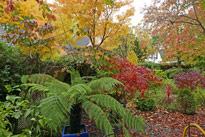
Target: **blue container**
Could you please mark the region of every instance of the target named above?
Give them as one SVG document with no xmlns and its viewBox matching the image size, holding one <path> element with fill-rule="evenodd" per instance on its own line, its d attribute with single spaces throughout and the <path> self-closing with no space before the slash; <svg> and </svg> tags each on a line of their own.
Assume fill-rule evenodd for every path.
<svg viewBox="0 0 205 137">
<path fill-rule="evenodd" d="M 88 134 L 87 126 L 85 124 L 81 124 L 81 126 L 83 126 L 85 131 L 80 133 L 81 134 L 74 133 L 76 134 L 65 134 L 66 127 L 67 128 L 69 128 L 69 126 L 64 126 L 62 134 L 62 137 L 89 137 Z"/>
</svg>

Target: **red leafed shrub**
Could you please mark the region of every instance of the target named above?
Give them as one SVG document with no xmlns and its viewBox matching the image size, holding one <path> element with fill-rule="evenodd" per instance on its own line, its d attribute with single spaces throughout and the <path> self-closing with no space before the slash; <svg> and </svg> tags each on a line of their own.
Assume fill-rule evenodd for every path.
<svg viewBox="0 0 205 137">
<path fill-rule="evenodd" d="M 202 73 L 202 71 L 198 72 L 197 70 L 190 70 L 192 71 L 184 72 L 180 73 L 176 75 L 174 79 L 176 84 L 178 88 L 182 89 L 187 88 L 192 90 L 197 88 L 195 87 L 202 86 L 200 87 L 205 88 L 205 77 Z"/>
<path fill-rule="evenodd" d="M 144 97 L 144 91 L 150 90 L 149 89 L 150 87 L 154 85 L 155 86 L 163 84 L 161 82 L 162 79 L 155 76 L 155 72 L 148 68 L 142 66 L 138 66 L 134 64 L 133 64 L 127 60 L 122 58 L 113 58 L 112 60 L 108 60 L 109 65 L 106 65 L 102 67 L 102 70 L 106 70 L 114 72 L 111 74 L 113 78 L 117 79 L 125 85 L 124 90 L 132 95 L 134 95 L 135 91 L 138 90 L 140 91 L 142 96 Z"/>
</svg>

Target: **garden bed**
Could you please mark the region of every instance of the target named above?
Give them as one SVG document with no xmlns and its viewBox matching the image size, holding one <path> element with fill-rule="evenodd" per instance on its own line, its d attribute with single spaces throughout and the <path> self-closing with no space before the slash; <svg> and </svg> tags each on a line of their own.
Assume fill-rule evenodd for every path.
<svg viewBox="0 0 205 137">
<path fill-rule="evenodd" d="M 198 110 L 197 110 L 196 114 L 192 115 L 188 115 L 177 112 L 176 111 L 159 109 L 152 111 L 142 111 L 138 110 L 133 107 L 129 107 L 133 114 L 142 116 L 145 120 L 146 121 L 146 125 L 145 134 L 143 135 L 142 133 L 138 133 L 131 131 L 133 137 L 178 137 L 182 136 L 185 127 L 190 123 L 195 123 L 202 127 L 202 129 L 205 129 L 205 110 L 202 108 Z M 83 122 L 87 124 L 88 126 L 88 130 L 90 137 L 103 137 L 104 135 L 101 131 L 97 129 L 93 121 L 88 119 L 88 117 L 84 115 L 83 118 Z M 194 137 L 203 137 L 203 135 L 197 128 L 193 127 L 191 129 L 191 136 Z M 119 133 L 122 131 L 117 131 L 119 132 L 115 134 L 119 137 L 123 137 L 123 135 Z"/>
</svg>

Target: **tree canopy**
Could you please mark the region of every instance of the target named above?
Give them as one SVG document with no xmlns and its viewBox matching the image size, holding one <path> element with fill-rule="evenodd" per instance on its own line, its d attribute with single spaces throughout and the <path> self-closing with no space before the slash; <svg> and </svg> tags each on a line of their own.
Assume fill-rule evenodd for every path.
<svg viewBox="0 0 205 137">
<path fill-rule="evenodd" d="M 127 28 L 129 24 L 130 18 L 134 13 L 134 8 L 130 5 L 134 0 L 125 0 L 127 1 L 119 0 L 115 0 L 111 1 L 105 0 L 71 0 L 67 1 L 63 0 L 57 0 L 52 6 L 54 13 L 57 17 L 57 21 L 55 24 L 58 33 L 62 34 L 61 40 L 63 41 L 72 40 L 74 35 L 83 36 L 87 36 L 90 40 L 93 47 L 100 47 L 106 46 L 106 41 L 108 41 L 114 36 L 118 34 L 126 34 L 128 29 Z M 120 14 L 118 13 L 122 7 L 126 6 L 130 6 L 128 10 Z M 112 49 L 112 47 L 105 47 L 108 49 Z"/>
<path fill-rule="evenodd" d="M 162 1 L 154 0 L 153 4 L 149 7 L 145 8 L 145 22 L 150 25 L 151 30 L 153 35 L 159 35 L 158 39 L 162 48 L 165 52 L 164 60 L 171 61 L 176 60 L 179 62 L 183 62 L 189 64 L 204 63 L 204 57 L 205 49 L 203 48 L 204 44 L 205 34 L 205 21 L 204 14 L 205 16 L 205 11 L 201 5 L 198 0 L 170 0 Z"/>
</svg>

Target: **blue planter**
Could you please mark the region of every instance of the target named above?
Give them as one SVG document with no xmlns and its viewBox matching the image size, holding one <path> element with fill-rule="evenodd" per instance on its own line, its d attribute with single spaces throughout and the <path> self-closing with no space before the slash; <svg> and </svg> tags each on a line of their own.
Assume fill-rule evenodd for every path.
<svg viewBox="0 0 205 137">
<path fill-rule="evenodd" d="M 73 134 L 65 134 L 66 128 L 69 128 L 69 126 L 64 126 L 62 134 L 62 137 L 85 137 L 89 137 L 88 134 L 87 126 L 85 124 L 81 124 L 81 126 L 83 126 L 85 130 L 83 131 L 85 132 L 82 132 L 78 135 L 77 133 Z M 79 135 L 80 135 L 81 136 L 79 136 Z"/>
</svg>

